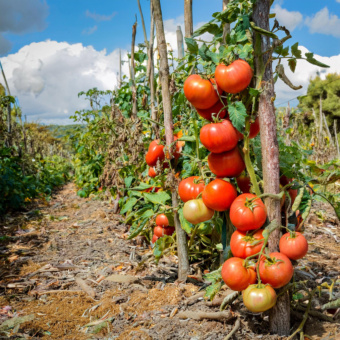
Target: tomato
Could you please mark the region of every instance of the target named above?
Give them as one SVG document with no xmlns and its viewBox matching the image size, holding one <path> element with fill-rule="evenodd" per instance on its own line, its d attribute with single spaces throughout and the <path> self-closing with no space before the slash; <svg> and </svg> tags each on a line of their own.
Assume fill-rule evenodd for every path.
<svg viewBox="0 0 340 340">
<path fill-rule="evenodd" d="M 162 237 L 164 234 L 164 228 L 162 226 L 158 226 L 158 224 L 154 229 L 154 235 L 156 235 L 158 237 Z"/>
<path fill-rule="evenodd" d="M 254 122 L 250 124 L 249 135 L 248 137 L 251 139 L 256 137 L 260 131 L 259 118 L 257 117 Z M 239 140 L 243 140 L 244 136 L 241 132 L 237 131 L 238 139 Z"/>
<path fill-rule="evenodd" d="M 163 161 L 165 157 L 164 150 L 164 146 L 159 144 L 160 141 L 159 140 L 155 140 L 150 143 L 148 151 L 145 158 L 148 165 L 152 167 L 156 165 L 158 160 Z"/>
<path fill-rule="evenodd" d="M 292 189 L 288 189 L 288 192 L 291 199 L 291 205 L 293 205 L 298 193 L 298 190 Z M 288 178 L 284 175 L 283 174 L 280 178 L 280 183 L 282 186 L 286 186 L 287 185 L 293 181 L 293 179 L 289 178 Z"/>
<path fill-rule="evenodd" d="M 149 167 L 148 174 L 149 177 L 153 178 L 157 176 L 157 174 L 154 168 L 155 167 Z"/>
<path fill-rule="evenodd" d="M 251 285 L 242 293 L 244 305 L 252 312 L 257 313 L 263 312 L 273 307 L 276 303 L 277 296 L 275 290 L 271 286 L 267 285 L 258 284 Z"/>
<path fill-rule="evenodd" d="M 159 237 L 154 234 L 152 238 L 152 239 L 151 243 L 154 244 L 157 240 Z"/>
<path fill-rule="evenodd" d="M 216 82 L 212 79 L 208 80 L 202 79 L 200 75 L 193 74 L 186 79 L 184 83 L 184 93 L 187 99 L 195 108 L 202 109 L 207 109 L 213 106 L 219 99 L 218 95 L 213 85 Z M 221 89 L 218 89 L 218 93 L 222 93 Z"/>
<path fill-rule="evenodd" d="M 253 76 L 253 71 L 250 66 L 246 61 L 240 59 L 235 61 L 228 66 L 223 64 L 219 64 L 216 68 L 215 73 L 215 77 L 217 85 L 223 90 L 229 93 L 236 94 L 247 88 L 250 83 Z"/>
<path fill-rule="evenodd" d="M 159 214 L 158 216 L 157 214 L 156 220 L 155 222 L 157 226 L 168 227 L 169 225 L 169 221 L 166 215 L 164 214 Z"/>
<path fill-rule="evenodd" d="M 220 153 L 231 150 L 237 146 L 238 140 L 236 130 L 233 126 L 229 120 L 225 120 L 220 123 L 213 123 L 203 126 L 200 132 L 200 140 L 203 145 L 211 152 L 216 153 Z"/>
<path fill-rule="evenodd" d="M 248 193 L 240 195 L 235 199 L 230 208 L 230 218 L 232 223 L 238 230 L 243 231 L 254 230 L 259 228 L 265 223 L 266 219 L 266 208 L 262 200 L 255 195 Z"/>
<path fill-rule="evenodd" d="M 196 108 L 198 114 L 202 117 L 210 121 L 213 121 L 213 113 L 215 118 L 216 117 L 217 117 L 221 119 L 225 117 L 227 112 L 226 109 L 223 109 L 226 103 L 224 104 L 219 100 L 211 107 L 206 109 L 200 109 Z"/>
<path fill-rule="evenodd" d="M 245 261 L 242 259 L 237 257 L 233 257 L 225 261 L 222 267 L 221 274 L 223 280 L 227 286 L 233 290 L 241 291 L 245 289 L 251 284 L 256 283 L 256 275 L 255 270 L 251 267 L 245 267 Z"/>
<path fill-rule="evenodd" d="M 197 176 L 192 176 L 185 179 L 180 182 L 178 188 L 178 192 L 180 197 L 183 202 L 186 202 L 193 199 L 196 199 L 199 194 L 203 191 L 205 186 L 204 181 Z"/>
<path fill-rule="evenodd" d="M 159 187 L 155 187 L 151 186 L 151 187 L 142 191 L 143 192 L 148 192 L 146 193 L 151 192 L 157 192 L 163 188 Z"/>
<path fill-rule="evenodd" d="M 210 153 L 208 157 L 208 164 L 211 171 L 218 177 L 235 177 L 239 175 L 245 168 L 245 164 L 241 155 L 237 147 L 233 149 L 222 153 Z"/>
<path fill-rule="evenodd" d="M 287 256 L 278 252 L 274 252 L 269 254 L 270 260 L 263 256 L 260 260 L 259 269 L 260 278 L 262 282 L 266 284 L 266 283 L 270 284 L 274 288 L 278 288 L 282 287 L 288 283 L 291 279 L 293 275 L 294 270 L 291 262 Z"/>
<path fill-rule="evenodd" d="M 202 194 L 202 198 L 205 205 L 209 208 L 218 211 L 224 211 L 230 208 L 232 203 L 237 196 L 237 192 L 234 186 L 230 183 L 224 180 L 220 179 L 216 179 L 207 184 Z"/>
<path fill-rule="evenodd" d="M 292 235 L 288 232 L 281 237 L 279 244 L 280 252 L 285 255 L 289 258 L 293 260 L 297 260 L 302 258 L 307 254 L 308 250 L 308 244 L 306 239 L 300 232 L 296 232 L 292 233 Z"/>
<path fill-rule="evenodd" d="M 242 258 L 244 259 L 257 253 L 262 249 L 263 242 L 257 243 L 256 245 L 252 245 L 252 243 L 258 240 L 264 239 L 262 234 L 263 230 L 258 230 L 254 235 L 246 234 L 248 233 L 236 230 L 231 236 L 230 245 L 232 254 L 236 257 Z"/>
<path fill-rule="evenodd" d="M 165 227 L 164 230 L 164 235 L 166 235 L 170 236 L 174 233 L 175 229 L 175 227 Z"/>
<path fill-rule="evenodd" d="M 195 199 L 188 201 L 184 204 L 183 211 L 183 215 L 185 219 L 189 222 L 193 224 L 197 224 L 211 219 L 214 215 L 214 211 L 205 206 L 205 205 L 202 199 L 201 198 L 199 199 Z"/>
<path fill-rule="evenodd" d="M 240 176 L 236 178 L 237 183 L 239 188 L 242 192 L 243 193 L 250 193 L 251 185 L 250 177 L 249 177 L 245 175 L 240 175 Z"/>
</svg>

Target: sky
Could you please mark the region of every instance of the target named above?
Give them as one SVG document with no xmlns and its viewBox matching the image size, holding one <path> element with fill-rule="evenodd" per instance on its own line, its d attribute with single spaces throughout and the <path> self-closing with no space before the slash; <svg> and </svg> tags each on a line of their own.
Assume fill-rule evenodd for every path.
<svg viewBox="0 0 340 340">
<path fill-rule="evenodd" d="M 0 60 L 6 74 L 12 96 L 16 96 L 22 109 L 28 120 L 48 124 L 72 124 L 69 118 L 76 110 L 87 109 L 88 102 L 78 97 L 77 93 L 96 87 L 101 90 L 114 89 L 117 83 L 117 73 L 119 66 L 119 48 L 124 56 L 131 48 L 132 26 L 137 18 L 138 24 L 137 29 L 136 44 L 144 41 L 140 16 L 136 0 L 0 0 Z M 296 73 L 286 72 L 294 85 L 303 85 L 302 90 L 293 91 L 279 80 L 276 84 L 276 106 L 286 106 L 289 100 L 292 106 L 297 103 L 296 97 L 306 93 L 309 80 L 319 71 L 323 78 L 329 72 L 340 72 L 340 0 L 274 0 L 271 12 L 276 14 L 278 21 L 289 29 L 293 37 L 288 41 L 290 45 L 298 42 L 304 52 L 313 51 L 317 59 L 331 67 L 325 70 L 299 60 Z M 177 56 L 176 29 L 179 24 L 184 32 L 183 0 L 161 0 L 166 38 Z M 193 11 L 194 29 L 211 20 L 213 13 L 221 10 L 223 0 L 193 0 Z M 140 0 L 149 36 L 150 0 Z M 128 67 L 126 62 L 123 66 L 123 73 L 128 74 Z M 1 75 L 0 83 L 4 83 Z"/>
</svg>

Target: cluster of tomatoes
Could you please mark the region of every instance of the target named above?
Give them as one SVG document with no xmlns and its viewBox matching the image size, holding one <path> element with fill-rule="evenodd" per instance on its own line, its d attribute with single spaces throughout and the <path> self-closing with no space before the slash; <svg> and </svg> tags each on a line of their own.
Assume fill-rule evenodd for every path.
<svg viewBox="0 0 340 340">
<path fill-rule="evenodd" d="M 156 226 L 154 229 L 154 233 L 152 239 L 152 243 L 154 243 L 158 240 L 157 239 L 165 235 L 169 235 L 170 236 L 174 233 L 175 229 L 174 227 L 170 226 L 169 227 L 169 222 L 168 217 L 164 214 L 158 214 L 156 218 Z"/>
</svg>

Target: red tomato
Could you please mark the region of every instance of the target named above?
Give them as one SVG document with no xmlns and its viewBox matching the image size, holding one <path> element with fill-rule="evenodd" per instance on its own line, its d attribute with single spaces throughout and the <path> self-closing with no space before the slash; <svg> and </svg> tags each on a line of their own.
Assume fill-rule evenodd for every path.
<svg viewBox="0 0 340 340">
<path fill-rule="evenodd" d="M 247 232 L 244 232 L 236 230 L 231 236 L 230 245 L 232 254 L 236 257 L 242 258 L 244 259 L 257 253 L 262 249 L 263 241 L 253 246 L 252 243 L 258 240 L 264 239 L 262 234 L 263 230 L 259 230 L 253 235 L 247 235 Z"/>
<path fill-rule="evenodd" d="M 291 205 L 293 205 L 298 193 L 298 190 L 290 189 L 288 189 L 288 192 L 291 199 Z M 288 178 L 284 175 L 283 174 L 280 178 L 280 184 L 283 186 L 285 186 L 293 181 L 293 179 L 289 178 Z"/>
<path fill-rule="evenodd" d="M 280 252 L 285 255 L 289 258 L 293 260 L 297 260 L 302 258 L 307 254 L 308 250 L 308 244 L 306 239 L 300 232 L 296 232 L 292 233 L 292 237 L 289 232 L 288 232 L 281 237 L 279 244 Z"/>
<path fill-rule="evenodd" d="M 155 140 L 150 143 L 148 151 L 145 158 L 148 165 L 152 167 L 156 165 L 158 160 L 163 161 L 165 157 L 164 150 L 164 146 L 159 144 L 159 140 Z"/>
<path fill-rule="evenodd" d="M 225 180 L 219 179 L 215 179 L 207 185 L 202 193 L 202 198 L 205 205 L 209 208 L 218 211 L 224 211 L 230 208 L 232 203 L 237 196 L 237 192 L 233 185 Z"/>
<path fill-rule="evenodd" d="M 164 235 L 166 235 L 170 236 L 174 233 L 175 229 L 174 227 L 165 227 L 164 230 Z"/>
<path fill-rule="evenodd" d="M 186 202 L 193 199 L 196 199 L 199 194 L 203 191 L 205 186 L 204 181 L 197 176 L 192 176 L 185 179 L 180 182 L 178 188 L 178 192 L 180 197 L 183 202 Z"/>
<path fill-rule="evenodd" d="M 226 109 L 222 109 L 225 105 L 219 100 L 211 107 L 206 109 L 200 109 L 196 108 L 198 114 L 202 117 L 210 121 L 213 121 L 213 113 L 215 118 L 216 117 L 217 117 L 221 119 L 225 117 L 226 115 Z"/>
<path fill-rule="evenodd" d="M 243 231 L 254 230 L 259 228 L 265 223 L 266 219 L 266 208 L 262 200 L 255 195 L 247 193 L 249 194 L 242 194 L 237 197 L 232 204 L 230 208 L 230 218 L 232 223 L 238 230 Z"/>
<path fill-rule="evenodd" d="M 154 168 L 155 167 L 149 167 L 148 174 L 148 176 L 152 178 L 156 177 L 157 174 Z"/>
<path fill-rule="evenodd" d="M 277 296 L 275 290 L 271 286 L 267 285 L 261 285 L 254 284 L 250 286 L 242 293 L 244 305 L 252 312 L 257 313 L 263 312 L 273 307 L 276 303 Z"/>
<path fill-rule="evenodd" d="M 238 177 L 236 179 L 239 189 L 243 192 L 241 193 L 250 193 L 251 185 L 250 177 L 243 175 L 242 175 Z"/>
<path fill-rule="evenodd" d="M 251 267 L 245 268 L 245 261 L 242 259 L 237 257 L 233 257 L 224 262 L 221 272 L 222 278 L 226 285 L 233 290 L 240 291 L 244 290 L 251 284 L 256 283 L 256 275 L 255 270 Z"/>
<path fill-rule="evenodd" d="M 158 236 L 156 237 L 160 237 L 164 236 L 164 228 L 162 226 L 158 226 L 158 224 L 154 229 L 154 235 Z"/>
<path fill-rule="evenodd" d="M 233 126 L 229 120 L 225 120 L 220 123 L 213 123 L 203 126 L 200 132 L 200 139 L 203 145 L 211 152 L 216 153 L 220 153 L 231 150 L 237 146 L 238 140 L 236 130 Z"/>
<path fill-rule="evenodd" d="M 185 219 L 189 222 L 193 224 L 197 224 L 211 219 L 214 215 L 214 211 L 205 206 L 205 205 L 202 199 L 201 198 L 199 199 L 195 199 L 188 201 L 184 204 L 183 211 L 183 215 Z"/>
<path fill-rule="evenodd" d="M 213 85 L 216 82 L 212 79 L 208 80 L 202 79 L 200 75 L 193 74 L 186 79 L 184 83 L 184 93 L 187 99 L 195 108 L 202 109 L 207 109 L 213 106 L 219 99 L 216 91 Z M 219 93 L 223 92 L 219 89 L 218 89 Z"/>
<path fill-rule="evenodd" d="M 269 254 L 270 260 L 263 256 L 260 260 L 259 268 L 259 272 L 261 280 L 264 284 L 270 284 L 274 288 L 278 288 L 282 287 L 288 283 L 291 279 L 293 275 L 294 270 L 291 262 L 287 256 L 278 252 L 274 252 Z"/>
<path fill-rule="evenodd" d="M 155 235 L 153 235 L 151 243 L 154 244 L 157 240 L 159 237 Z"/>
<path fill-rule="evenodd" d="M 160 187 L 155 187 L 151 186 L 151 187 L 142 191 L 143 192 L 157 192 L 162 188 Z"/>
<path fill-rule="evenodd" d="M 215 72 L 215 76 L 216 82 L 221 89 L 229 93 L 236 94 L 247 88 L 250 83 L 253 76 L 253 71 L 250 66 L 246 61 L 240 59 L 235 61 L 228 66 L 221 64 L 217 66 Z"/>
<path fill-rule="evenodd" d="M 257 117 L 254 122 L 250 124 L 249 137 L 251 139 L 256 137 L 260 131 L 259 118 Z M 238 131 L 237 130 L 238 140 L 243 140 L 244 136 L 243 134 Z"/>
<path fill-rule="evenodd" d="M 233 149 L 222 153 L 210 153 L 208 157 L 208 164 L 211 171 L 218 177 L 235 177 L 239 175 L 245 168 L 245 164 L 241 155 L 237 147 Z"/>
<path fill-rule="evenodd" d="M 169 225 L 169 221 L 166 215 L 164 214 L 161 214 L 157 215 L 155 222 L 157 226 L 166 227 L 170 226 Z"/>
</svg>

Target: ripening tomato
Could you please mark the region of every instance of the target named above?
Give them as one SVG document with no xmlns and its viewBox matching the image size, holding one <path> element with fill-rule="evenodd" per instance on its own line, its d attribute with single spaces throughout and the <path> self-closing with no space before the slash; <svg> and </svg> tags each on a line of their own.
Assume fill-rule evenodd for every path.
<svg viewBox="0 0 340 340">
<path fill-rule="evenodd" d="M 153 178 L 157 176 L 157 174 L 154 168 L 155 167 L 149 167 L 148 174 L 149 177 Z"/>
<path fill-rule="evenodd" d="M 157 226 L 167 227 L 169 226 L 169 222 L 168 217 L 164 214 L 160 214 L 158 215 L 157 216 L 155 222 Z"/>
<path fill-rule="evenodd" d="M 263 242 L 258 243 L 254 245 L 251 245 L 255 242 L 264 239 L 262 234 L 263 230 L 259 230 L 254 234 L 246 234 L 248 233 L 236 230 L 231 236 L 230 245 L 231 251 L 234 256 L 245 259 L 246 258 L 260 252 L 261 248 L 262 248 Z"/>
<path fill-rule="evenodd" d="M 264 284 L 268 283 L 274 288 L 278 288 L 282 287 L 288 283 L 291 279 L 293 275 L 294 271 L 293 267 L 291 262 L 287 256 L 278 252 L 274 252 L 269 254 L 270 259 L 268 259 L 264 256 L 261 257 L 259 267 L 259 272 L 261 280 Z"/>
<path fill-rule="evenodd" d="M 260 131 L 259 118 L 257 117 L 254 122 L 250 124 L 249 134 L 249 138 L 251 139 L 256 137 Z M 237 131 L 238 139 L 239 140 L 243 140 L 244 136 L 241 132 Z"/>
<path fill-rule="evenodd" d="M 220 123 L 214 123 L 208 124 L 202 127 L 200 133 L 200 140 L 203 145 L 211 152 L 216 153 L 220 153 L 231 150 L 237 146 L 238 140 L 236 130 L 233 126 L 230 121 L 225 120 Z"/>
<path fill-rule="evenodd" d="M 285 255 L 289 258 L 293 260 L 297 260 L 302 258 L 307 254 L 308 250 L 308 244 L 306 238 L 299 232 L 294 232 L 290 234 L 289 232 L 288 232 L 281 237 L 279 244 L 280 252 Z"/>
<path fill-rule="evenodd" d="M 259 228 L 265 223 L 267 215 L 266 214 L 266 208 L 262 200 L 255 195 L 247 193 L 249 194 L 242 194 L 237 197 L 232 204 L 230 208 L 230 218 L 232 223 L 238 230 L 243 231 L 254 230 Z"/>
<path fill-rule="evenodd" d="M 216 68 L 215 72 L 215 76 L 216 82 L 221 89 L 229 93 L 236 94 L 247 88 L 250 83 L 253 76 L 253 71 L 250 66 L 246 61 L 240 59 L 235 61 L 228 66 L 223 64 L 219 64 Z"/>
<path fill-rule="evenodd" d="M 202 79 L 200 75 L 193 74 L 186 79 L 184 83 L 184 93 L 187 99 L 195 108 L 202 109 L 207 109 L 213 106 L 219 99 L 218 95 L 213 85 L 216 82 L 212 79 L 206 80 L 207 79 Z M 217 87 L 220 95 L 223 91 Z"/>
<path fill-rule="evenodd" d="M 268 310 L 273 307 L 276 303 L 277 296 L 275 291 L 272 287 L 268 285 L 258 284 L 252 284 L 254 285 L 249 285 L 247 289 L 243 291 L 242 295 L 244 304 L 251 312 L 258 313 Z"/>
<path fill-rule="evenodd" d="M 250 177 L 241 174 L 241 175 L 236 178 L 236 183 L 237 181 L 238 186 L 242 193 L 250 193 L 251 185 Z"/>
<path fill-rule="evenodd" d="M 235 177 L 239 175 L 245 168 L 245 164 L 241 155 L 237 147 L 233 149 L 222 153 L 210 153 L 208 157 L 208 164 L 211 171 L 218 177 Z"/>
<path fill-rule="evenodd" d="M 225 261 L 222 267 L 221 274 L 223 280 L 227 286 L 233 290 L 240 291 L 244 290 L 251 284 L 256 283 L 256 275 L 255 270 L 251 267 L 245 267 L 245 260 L 237 257 L 233 257 Z"/>
<path fill-rule="evenodd" d="M 156 237 L 160 237 L 164 236 L 164 228 L 162 226 L 158 226 L 158 224 L 154 229 L 154 235 L 158 236 Z"/>
<path fill-rule="evenodd" d="M 224 180 L 220 179 L 216 179 L 207 184 L 202 194 L 202 198 L 204 203 L 207 207 L 216 211 L 224 211 L 230 208 L 232 203 L 237 196 L 237 192 L 234 186 L 230 183 Z"/>
<path fill-rule="evenodd" d="M 298 190 L 294 189 L 288 189 L 288 192 L 291 199 L 291 205 L 293 205 L 298 193 Z M 289 178 L 288 178 L 284 175 L 283 174 L 280 178 L 280 184 L 283 186 L 285 186 L 293 181 L 293 179 Z"/>
<path fill-rule="evenodd" d="M 151 243 L 154 244 L 157 240 L 159 237 L 154 234 L 152 238 L 152 239 Z"/>
<path fill-rule="evenodd" d="M 166 235 L 170 236 L 174 233 L 175 229 L 175 227 L 165 227 L 164 230 L 164 235 Z"/>
<path fill-rule="evenodd" d="M 226 100 L 224 100 L 225 104 L 221 104 L 223 103 L 219 100 L 211 107 L 206 109 L 200 109 L 196 108 L 198 114 L 202 117 L 206 119 L 206 120 L 213 121 L 213 116 L 221 119 L 225 117 L 227 112 L 226 109 L 223 109 L 224 106 L 226 106 Z"/>
<path fill-rule="evenodd" d="M 150 143 L 148 151 L 145 158 L 148 165 L 152 167 L 156 165 L 158 160 L 163 161 L 165 157 L 164 150 L 164 146 L 159 144 L 160 141 L 159 140 L 155 140 Z"/>
<path fill-rule="evenodd" d="M 185 219 L 189 222 L 193 224 L 197 224 L 211 219 L 214 215 L 214 211 L 206 206 L 201 198 L 197 199 L 195 199 L 188 201 L 184 204 L 183 211 L 183 215 Z"/>
<path fill-rule="evenodd" d="M 180 197 L 183 202 L 186 202 L 193 199 L 196 199 L 199 194 L 203 191 L 205 186 L 204 181 L 197 176 L 192 176 L 185 179 L 180 182 L 178 188 L 178 192 Z"/>
</svg>

